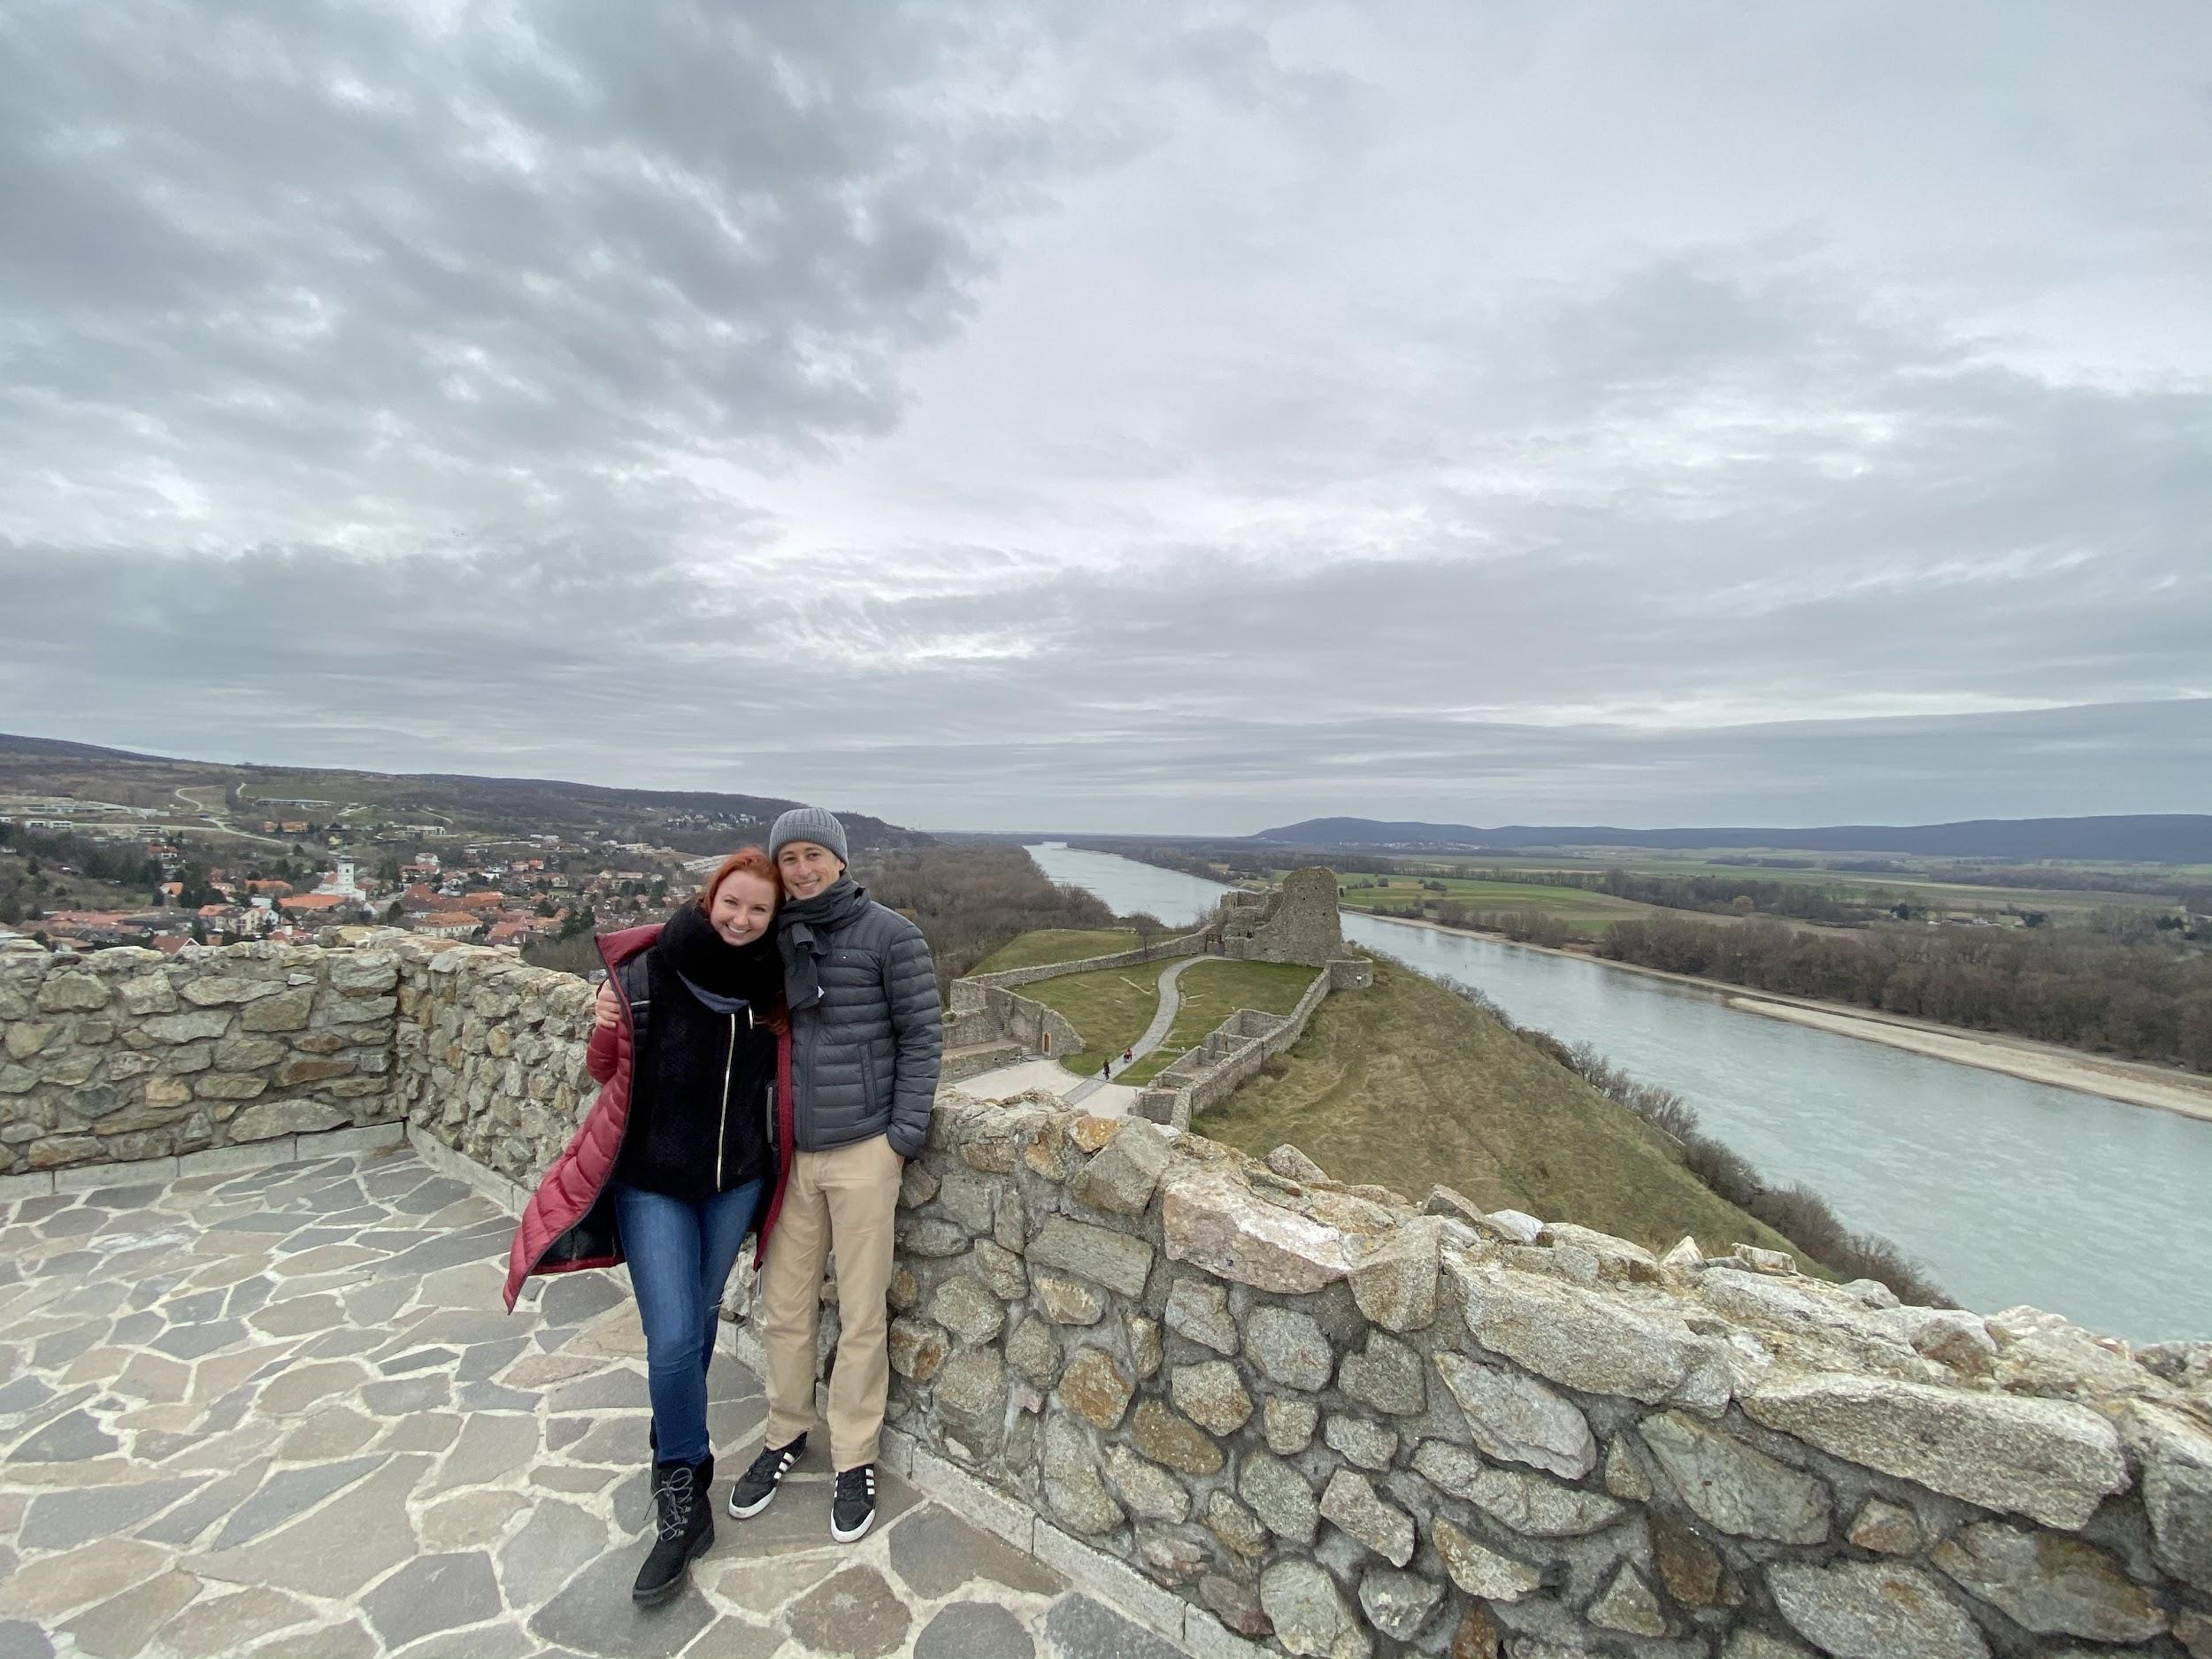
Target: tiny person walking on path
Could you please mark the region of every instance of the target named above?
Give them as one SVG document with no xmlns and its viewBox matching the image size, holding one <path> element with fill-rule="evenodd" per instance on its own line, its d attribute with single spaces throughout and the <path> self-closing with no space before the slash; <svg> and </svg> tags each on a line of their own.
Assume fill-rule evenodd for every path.
<svg viewBox="0 0 2212 1659">
<path fill-rule="evenodd" d="M 586 1069 L 603 1087 L 575 1136 L 547 1171 L 526 1209 L 512 1246 L 504 1297 L 511 1310 L 527 1276 L 627 1263 L 646 1339 L 651 1426 L 655 1539 L 632 1588 L 634 1601 L 653 1605 L 675 1597 L 687 1583 L 689 1563 L 713 1543 L 707 1378 L 724 1289 L 744 1239 L 757 1230 L 764 1256 L 793 1161 L 790 1033 L 773 925 L 781 893 L 774 865 L 757 847 L 726 857 L 697 896 L 660 923 L 601 935 L 596 941 L 609 971 L 597 996 Z"/>
</svg>

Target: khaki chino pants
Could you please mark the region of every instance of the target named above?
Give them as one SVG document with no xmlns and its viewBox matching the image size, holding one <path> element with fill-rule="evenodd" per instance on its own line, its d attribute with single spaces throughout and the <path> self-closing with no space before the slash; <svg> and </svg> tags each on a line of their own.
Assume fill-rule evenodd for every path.
<svg viewBox="0 0 2212 1659">
<path fill-rule="evenodd" d="M 822 1152 L 796 1152 L 761 1279 L 769 1409 L 764 1439 L 768 1447 L 784 1446 L 813 1428 L 816 1419 L 816 1347 L 825 1257 L 833 1250 L 836 1262 L 840 1332 L 829 1389 L 828 1421 L 833 1466 L 840 1471 L 876 1462 L 887 1394 L 887 1296 L 893 1267 L 894 1230 L 903 1161 L 883 1135 Z"/>
</svg>

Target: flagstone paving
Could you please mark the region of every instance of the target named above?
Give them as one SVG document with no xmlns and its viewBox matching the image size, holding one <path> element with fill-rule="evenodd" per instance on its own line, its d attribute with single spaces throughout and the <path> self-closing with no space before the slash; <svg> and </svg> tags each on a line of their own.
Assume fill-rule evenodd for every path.
<svg viewBox="0 0 2212 1659">
<path fill-rule="evenodd" d="M 1044 1566 L 886 1475 L 877 1529 L 855 1547 L 828 1539 L 829 1469 L 810 1451 L 767 1512 L 739 1523 L 720 1508 L 730 1478 L 755 1448 L 764 1411 L 757 1380 L 726 1351 L 713 1364 L 710 1422 L 718 1448 L 718 1540 L 677 1602 L 641 1613 L 627 1599 L 649 1503 L 642 1340 L 623 1283 L 602 1273 L 551 1280 L 509 1317 L 498 1300 L 511 1222 L 486 1200 L 402 1149 L 0 1203 L 0 1659 L 263 1656 L 266 1659 L 519 1659 L 527 1655 L 695 1655 L 701 1659 L 1136 1659 L 1175 1651 Z"/>
</svg>

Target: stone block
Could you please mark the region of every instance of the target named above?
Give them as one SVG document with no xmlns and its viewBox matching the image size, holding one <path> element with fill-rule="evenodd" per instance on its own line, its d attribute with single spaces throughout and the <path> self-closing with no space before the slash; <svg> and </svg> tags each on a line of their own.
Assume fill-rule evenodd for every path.
<svg viewBox="0 0 2212 1659">
<path fill-rule="evenodd" d="M 1339 1414 L 1330 1416 L 1323 1427 L 1324 1443 L 1353 1463 L 1367 1470 L 1380 1471 L 1390 1467 L 1398 1445 L 1396 1432 L 1362 1417 Z"/>
<path fill-rule="evenodd" d="M 315 1001 L 312 986 L 287 988 L 246 1004 L 238 1014 L 240 1028 L 247 1033 L 287 1033 L 303 1030 L 308 1025 Z"/>
<path fill-rule="evenodd" d="M 959 1263 L 960 1270 L 970 1274 L 1002 1301 L 1020 1300 L 1029 1290 L 1028 1278 L 1019 1256 L 988 1240 L 979 1240 Z"/>
<path fill-rule="evenodd" d="M 2070 1531 L 2084 1525 L 2107 1495 L 2125 1488 L 2129 1481 L 2117 1433 L 2110 1423 L 2085 1406 L 2065 1402 L 1985 1394 L 1849 1373 L 1821 1373 L 1769 1383 L 1746 1395 L 1742 1408 L 1755 1421 L 1842 1458 L 1993 1509 L 2015 1512 Z"/>
<path fill-rule="evenodd" d="M 1373 1646 L 1357 1615 L 1325 1570 L 1310 1561 L 1280 1560 L 1261 1575 L 1260 1604 L 1274 1626 L 1275 1638 L 1288 1654 L 1321 1659 L 1369 1659 Z"/>
<path fill-rule="evenodd" d="M 1804 1545 L 1824 1542 L 1831 1529 L 1831 1497 L 1825 1486 L 1815 1478 L 1783 1463 L 1722 1431 L 1677 1411 L 1648 1417 L 1639 1425 L 1640 1434 L 1661 1467 L 1694 1512 L 1709 1524 L 1732 1535 Z"/>
<path fill-rule="evenodd" d="M 1586 1615 L 1591 1623 L 1605 1628 L 1654 1639 L 1667 1634 L 1667 1623 L 1657 1597 L 1632 1564 L 1623 1563 L 1609 1584 L 1591 1605 Z"/>
<path fill-rule="evenodd" d="M 1294 1466 L 1271 1454 L 1253 1452 L 1242 1456 L 1236 1476 L 1236 1493 L 1271 1532 L 1294 1545 L 1310 1545 L 1319 1525 L 1319 1508 L 1309 1481 Z"/>
<path fill-rule="evenodd" d="M 1573 1479 L 1586 1474 L 1597 1460 L 1597 1443 L 1582 1412 L 1571 1402 L 1536 1379 L 1503 1367 L 1479 1363 L 1459 1354 L 1445 1351 L 1435 1354 L 1433 1363 L 1462 1411 L 1475 1444 L 1491 1456 L 1525 1463 Z"/>
<path fill-rule="evenodd" d="M 178 1002 L 173 987 L 165 973 L 157 970 L 122 980 L 116 988 L 124 1013 L 135 1017 L 170 1013 L 177 1009 Z"/>
<path fill-rule="evenodd" d="M 890 1368 L 899 1375 L 918 1385 L 929 1384 L 951 1349 L 945 1331 L 924 1320 L 900 1317 L 890 1321 L 887 1333 L 887 1347 Z"/>
<path fill-rule="evenodd" d="M 1334 1356 L 1329 1342 L 1317 1323 L 1308 1315 L 1269 1305 L 1254 1310 L 1246 1323 L 1244 1343 L 1247 1356 L 1263 1375 L 1280 1385 L 1310 1392 L 1327 1387 L 1334 1367 Z"/>
<path fill-rule="evenodd" d="M 1403 1416 L 1417 1415 L 1426 1408 L 1426 1394 L 1422 1357 L 1414 1348 L 1379 1332 L 1370 1331 L 1364 1349 L 1347 1354 L 1340 1367 L 1338 1386 L 1349 1397 L 1390 1415 Z"/>
<path fill-rule="evenodd" d="M 111 998 L 110 987 L 96 975 L 78 971 L 60 970 L 50 972 L 35 995 L 35 1005 L 40 1011 L 48 1013 L 93 1010 L 106 1007 Z"/>
<path fill-rule="evenodd" d="M 1151 1243 L 1105 1228 L 1054 1217 L 1048 1219 L 1027 1248 L 1027 1256 L 1032 1264 L 1058 1269 L 1086 1278 L 1132 1299 L 1141 1297 L 1155 1253 Z"/>
<path fill-rule="evenodd" d="M 1553 1382 L 1587 1393 L 1619 1395 L 1649 1403 L 1672 1402 L 1717 1412 L 1732 1396 L 1736 1360 L 1724 1340 L 1694 1333 L 1671 1303 L 1568 1284 L 1482 1263 L 1454 1259 L 1448 1267 L 1460 1297 L 1469 1333 L 1476 1342 Z"/>
<path fill-rule="evenodd" d="M 1089 1536 L 1107 1532 L 1120 1525 L 1124 1518 L 1119 1504 L 1106 1489 L 1089 1437 L 1074 1420 L 1056 1413 L 1046 1419 L 1041 1455 L 1042 1491 L 1048 1509 L 1061 1523 Z M 1044 1558 L 1044 1542 L 1040 1528 L 1039 1557 Z"/>
<path fill-rule="evenodd" d="M 1104 1455 L 1104 1472 L 1108 1483 L 1133 1515 L 1146 1519 L 1179 1524 L 1188 1517 L 1189 1494 L 1173 1476 L 1149 1463 L 1122 1444 L 1109 1446 Z"/>
<path fill-rule="evenodd" d="M 1049 1388 L 1057 1381 L 1060 1371 L 1061 1351 L 1044 1322 L 1033 1317 L 1024 1319 L 1008 1338 L 1006 1347 L 1007 1361 L 1023 1376 L 1039 1387 Z"/>
<path fill-rule="evenodd" d="M 1350 1271 L 1343 1234 L 1336 1229 L 1255 1200 L 1248 1187 L 1219 1170 L 1206 1169 L 1172 1173 L 1166 1181 L 1163 1209 L 1163 1225 L 1169 1259 L 1188 1262 L 1219 1278 L 1275 1294 L 1304 1294 L 1345 1278 Z"/>
<path fill-rule="evenodd" d="M 1318 1420 L 1318 1409 L 1312 1402 L 1270 1395 L 1262 1404 L 1263 1437 L 1270 1450 L 1279 1456 L 1289 1456 L 1305 1448 L 1312 1440 Z"/>
<path fill-rule="evenodd" d="M 1916 1659 L 1987 1659 L 1987 1644 L 1965 1612 L 1945 1594 L 1939 1582 L 1925 1571 L 1902 1563 L 1847 1561 L 1824 1565 L 1806 1562 L 1780 1562 L 1770 1566 L 1766 1576 L 1777 1604 L 1791 1625 L 1824 1651 L 1842 1659 L 1888 1659 L 1889 1655 L 1912 1655 Z"/>
<path fill-rule="evenodd" d="M 1202 1476 L 1218 1472 L 1225 1462 L 1220 1448 L 1194 1425 L 1179 1417 L 1155 1399 L 1141 1401 L 1130 1425 L 1131 1440 L 1147 1457 L 1187 1474 Z"/>
<path fill-rule="evenodd" d="M 935 1378 L 933 1401 L 945 1423 L 966 1444 L 985 1455 L 996 1452 L 1004 1437 L 1008 1386 L 1003 1362 L 995 1349 L 978 1348 L 959 1350 L 943 1363 Z"/>
<path fill-rule="evenodd" d="M 1492 1549 L 1447 1519 L 1440 1517 L 1432 1524 L 1431 1537 L 1454 1583 L 1470 1595 L 1485 1601 L 1510 1602 L 1520 1600 L 1540 1585 L 1542 1574 L 1522 1561 Z"/>
<path fill-rule="evenodd" d="M 1379 1243 L 1357 1251 L 1348 1277 L 1355 1299 L 1362 1312 L 1375 1324 L 1394 1333 L 1425 1328 L 1434 1321 L 1440 1267 L 1440 1226 L 1434 1218 L 1424 1217 L 1402 1222 Z"/>
<path fill-rule="evenodd" d="M 978 1281 L 963 1276 L 944 1279 L 929 1301 L 929 1316 L 962 1344 L 971 1345 L 995 1340 L 1004 1326 L 1004 1309 L 1000 1301 Z"/>
<path fill-rule="evenodd" d="M 1250 1418 L 1255 1407 L 1234 1367 L 1223 1360 L 1173 1368 L 1170 1379 L 1170 1396 L 1176 1409 L 1214 1435 L 1227 1435 L 1238 1430 Z"/>
<path fill-rule="evenodd" d="M 1225 1356 L 1234 1356 L 1240 1348 L 1240 1334 L 1225 1288 L 1206 1279 L 1185 1274 L 1173 1280 L 1165 1306 L 1164 1319 L 1169 1330 Z"/>
<path fill-rule="evenodd" d="M 283 987 L 280 980 L 234 975 L 214 975 L 184 979 L 180 988 L 183 1000 L 199 1008 L 242 1003 L 281 993 Z"/>
<path fill-rule="evenodd" d="M 1101 1430 L 1112 1429 L 1122 1421 L 1134 1386 L 1116 1359 L 1101 1348 L 1087 1346 L 1079 1348 L 1062 1371 L 1057 1392 L 1063 1402 L 1081 1417 Z"/>
<path fill-rule="evenodd" d="M 1033 1265 L 1029 1271 L 1027 1283 L 1038 1307 L 1047 1319 L 1057 1325 L 1093 1326 L 1104 1316 L 1107 1297 L 1099 1288 L 1079 1279 L 1048 1272 Z"/>
<path fill-rule="evenodd" d="M 233 1016 L 229 1011 L 217 1009 L 152 1017 L 139 1023 L 136 1028 L 159 1043 L 184 1043 L 220 1038 L 229 1030 Z"/>
<path fill-rule="evenodd" d="M 1930 1562 L 1974 1595 L 1997 1608 L 2025 1629 L 2043 1634 L 2069 1634 L 2107 1644 L 2145 1641 L 2165 1632 L 2168 1622 L 2154 1590 L 2131 1581 L 2109 1556 L 2078 1539 L 1993 1522 L 1970 1525 L 1936 1548 Z"/>
<path fill-rule="evenodd" d="M 1170 1161 L 1166 1141 L 1155 1131 L 1138 1125 L 1118 1134 L 1079 1171 L 1071 1188 L 1077 1200 L 1094 1209 L 1130 1216 L 1143 1215 Z"/>
</svg>

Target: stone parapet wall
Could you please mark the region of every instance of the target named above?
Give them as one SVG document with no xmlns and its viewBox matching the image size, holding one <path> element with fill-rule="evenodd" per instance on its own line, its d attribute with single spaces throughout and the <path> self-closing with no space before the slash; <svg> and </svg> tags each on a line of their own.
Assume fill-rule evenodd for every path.
<svg viewBox="0 0 2212 1659">
<path fill-rule="evenodd" d="M 1415 1654 L 1548 1659 L 1595 1652 L 1648 1659 L 1807 1659 L 1811 1654 L 1961 1659 L 2129 1651 L 2195 1659 L 2212 1655 L 2212 1344 L 2131 1351 L 2032 1310 L 1991 1317 L 1901 1307 L 1878 1285 L 1826 1286 L 1769 1254 L 1670 1261 L 1586 1229 L 1488 1217 L 1440 1190 L 1423 1215 L 1386 1192 L 1329 1183 L 1286 1149 L 1267 1168 L 1222 1146 L 1138 1122 L 968 1102 L 941 1102 L 928 1153 L 907 1171 L 894 1289 L 892 1423 L 918 1445 L 1273 1650 L 1345 1659 Z"/>
<path fill-rule="evenodd" d="M 254 942 L 164 954 L 122 947 L 73 958 L 28 949 L 0 953 L 0 1176 L 104 1163 L 130 1163 L 403 1118 L 513 1180 L 531 1179 L 566 1142 L 595 1091 L 581 1071 L 594 991 L 577 976 L 527 966 L 511 950 L 428 940 L 392 929 L 333 928 L 313 947 Z"/>
<path fill-rule="evenodd" d="M 395 1104 L 414 1127 L 509 1179 L 528 1187 L 566 1144 L 597 1092 L 582 1064 L 593 1022 L 594 987 L 572 974 L 526 965 L 507 949 L 410 941 L 411 948 L 401 949 L 393 1079 Z"/>
<path fill-rule="evenodd" d="M 401 959 L 390 949 L 343 950 L 255 942 L 218 948 L 189 947 L 174 956 L 125 947 L 72 958 L 20 948 L 0 952 L 0 1177 L 89 1164 L 157 1159 L 345 1126 L 391 1122 L 401 1112 L 393 1096 L 394 1033 Z"/>
<path fill-rule="evenodd" d="M 1288 1148 L 1262 1164 L 1197 1136 L 1033 1105 L 989 1107 L 951 1093 L 939 1102 L 928 1149 L 904 1173 L 892 1293 L 895 1442 L 963 1472 L 979 1494 L 1126 1565 L 1203 1631 L 1216 1619 L 1269 1651 L 1347 1659 L 1549 1659 L 1601 1653 L 1624 1659 L 2085 1659 L 2094 1652 L 2212 1659 L 2212 1342 L 2131 1348 L 2026 1308 L 1993 1315 L 1901 1307 L 1878 1284 L 1824 1285 L 1769 1251 L 1651 1253 L 1586 1229 L 1481 1211 L 1441 1188 L 1417 1210 L 1387 1190 L 1334 1184 Z M 245 945 L 201 952 L 0 956 L 0 1047 L 11 1160 L 69 1135 L 68 1163 L 167 1156 L 246 1141 L 262 1104 L 296 1123 L 392 1122 L 526 1190 L 565 1141 L 593 1091 L 580 1067 L 591 988 L 499 951 L 362 931 L 345 949 Z M 115 1126 L 119 1113 L 171 1113 L 140 1128 Z M 286 1071 L 304 1060 L 343 1062 L 335 1072 Z"/>
</svg>

